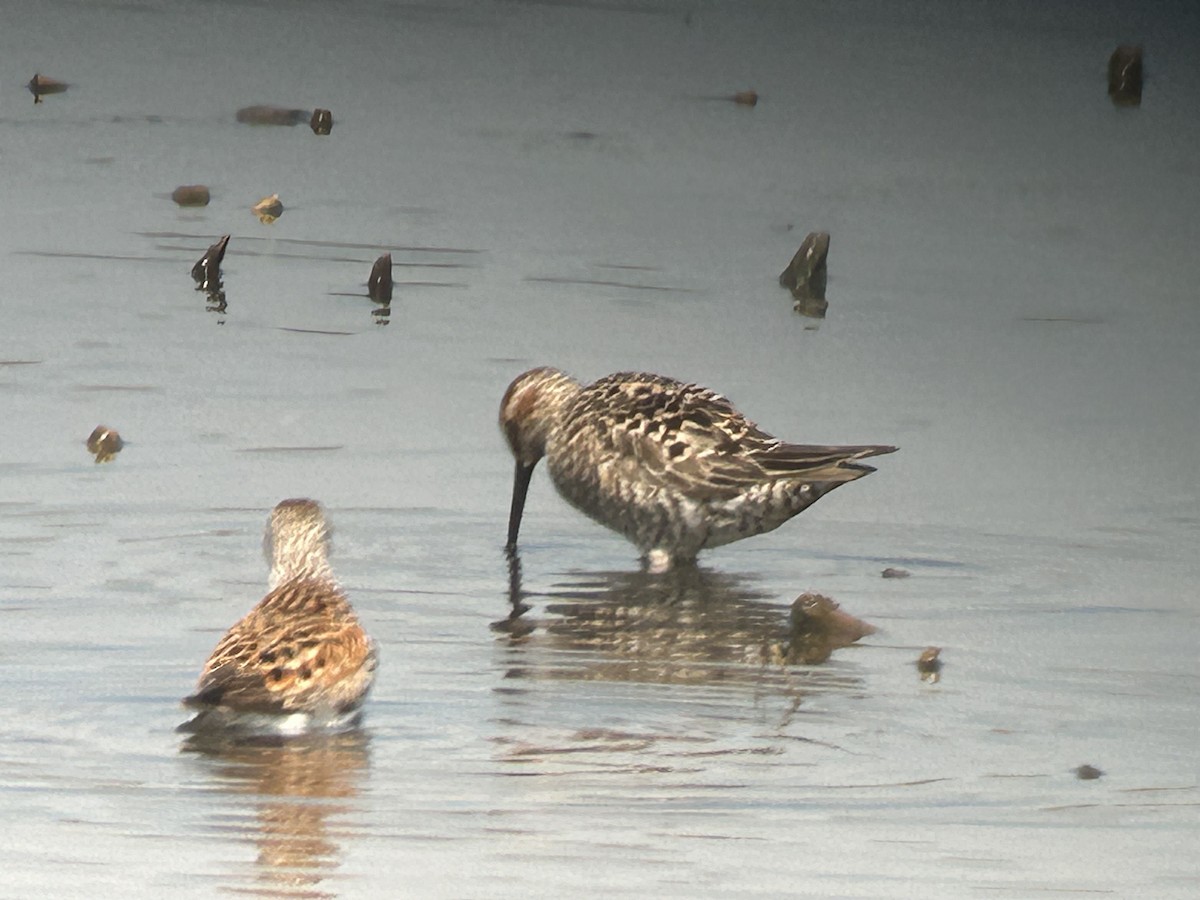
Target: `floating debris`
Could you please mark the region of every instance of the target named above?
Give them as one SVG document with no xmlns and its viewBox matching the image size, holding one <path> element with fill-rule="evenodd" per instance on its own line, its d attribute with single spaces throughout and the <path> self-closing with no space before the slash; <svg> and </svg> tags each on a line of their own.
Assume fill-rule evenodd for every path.
<svg viewBox="0 0 1200 900">
<path fill-rule="evenodd" d="M 889 567 L 883 570 L 881 574 L 882 578 L 905 578 L 910 577 L 911 573 L 903 568 Z"/>
<path fill-rule="evenodd" d="M 928 647 L 921 654 L 916 662 L 916 666 L 920 674 L 921 680 L 932 684 L 939 682 L 942 663 L 939 658 L 941 647 Z"/>
<path fill-rule="evenodd" d="M 1074 769 L 1073 771 L 1077 778 L 1081 780 L 1095 780 L 1101 778 L 1105 773 L 1101 770 L 1089 764 L 1084 764 Z"/>
<path fill-rule="evenodd" d="M 68 89 L 69 84 L 36 73 L 28 84 L 28 88 L 33 95 L 35 104 L 40 104 L 44 95 L 63 93 Z"/>
<path fill-rule="evenodd" d="M 743 90 L 735 93 L 732 97 L 734 103 L 740 105 L 752 107 L 756 107 L 759 97 L 755 90 Z"/>
<path fill-rule="evenodd" d="M 825 295 L 827 281 L 827 257 L 831 238 L 828 232 L 811 232 L 806 237 L 788 265 L 779 276 L 779 283 L 790 290 L 795 301 L 795 311 L 813 318 L 824 318 L 827 307 Z"/>
<path fill-rule="evenodd" d="M 220 269 L 227 246 L 231 236 L 226 234 L 208 248 L 203 256 L 196 262 L 191 271 L 191 275 L 197 283 L 200 290 L 215 290 L 221 286 L 221 274 Z"/>
<path fill-rule="evenodd" d="M 843 611 L 837 603 L 827 596 L 807 591 L 795 599 L 790 610 L 789 638 L 786 648 L 781 648 L 779 661 L 785 664 L 813 665 L 826 662 L 834 650 L 848 646 L 877 630 L 874 626 Z"/>
<path fill-rule="evenodd" d="M 96 464 L 111 461 L 123 446 L 123 441 L 117 431 L 101 424 L 95 428 L 87 440 L 86 444 L 88 451 L 94 455 Z"/>
<path fill-rule="evenodd" d="M 255 105 L 242 108 L 237 111 L 236 117 L 238 122 L 253 125 L 285 126 L 290 127 L 310 121 L 310 114 L 309 110 L 283 108 L 269 105 Z"/>
<path fill-rule="evenodd" d="M 172 193 L 171 198 L 177 205 L 185 207 L 200 207 L 207 206 L 210 201 L 210 191 L 206 185 L 180 185 Z"/>
<path fill-rule="evenodd" d="M 1143 54 L 1141 45 L 1120 45 L 1111 55 L 1108 66 L 1108 93 L 1115 106 L 1140 106 L 1143 80 Z"/>
<path fill-rule="evenodd" d="M 282 214 L 284 208 L 279 198 L 278 194 L 273 194 L 268 197 L 263 198 L 254 205 L 251 210 L 259 219 L 263 224 L 270 224 L 276 221 L 278 217 Z"/>
<path fill-rule="evenodd" d="M 310 121 L 310 126 L 313 132 L 318 135 L 330 135 L 333 123 L 331 111 L 327 109 L 318 108 L 313 111 Z"/>
</svg>

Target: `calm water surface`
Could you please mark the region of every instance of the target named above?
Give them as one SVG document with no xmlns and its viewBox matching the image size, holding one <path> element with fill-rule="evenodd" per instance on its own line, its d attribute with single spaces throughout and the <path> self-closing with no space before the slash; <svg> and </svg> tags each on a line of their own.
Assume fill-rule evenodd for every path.
<svg viewBox="0 0 1200 900">
<path fill-rule="evenodd" d="M 1195 21 L 1094 13 L 1063 3 L 973 13 L 952 4 L 827 6 L 759 3 L 56 3 L 2 6 L 0 404 L 7 427 L 0 451 L 0 810 L 0 896 L 508 897 L 512 896 L 1193 897 L 1200 891 L 1197 738 L 1200 311 L 1192 226 L 1199 188 Z M 549 362 L 587 378 L 632 367 L 712 384 L 768 429 L 799 441 L 900 444 L 876 475 L 836 493 L 778 532 L 710 553 L 697 570 L 657 579 L 639 572 L 633 549 L 567 508 L 539 472 L 527 508 L 519 572 L 502 555 L 511 463 L 494 424 L 500 393 L 518 371 Z M 279 746 L 188 745 L 174 731 L 205 654 L 266 589 L 260 530 L 273 503 L 298 494 L 320 498 L 335 524 L 335 567 L 382 653 L 363 732 Z M 779 666 L 791 601 L 804 590 L 825 593 L 879 630 L 823 660 Z M 832 232 L 828 319 L 801 319 L 775 280 L 805 233 Z M 1122 40 L 1146 42 L 1148 77 L 1142 108 L 1116 111 L 1103 93 L 1106 55 Z M 235 110 L 256 103 L 333 110 L 333 134 L 237 124 Z M 188 269 L 225 232 L 224 305 L 195 292 Z M 372 261 L 391 251 L 397 292 L 386 321 L 365 296 Z M 100 422 L 119 429 L 128 444 L 113 464 L 94 466 L 82 443 Z M 22 84 L 38 71 L 72 85 L 36 106 Z M 209 207 L 182 211 L 168 195 L 189 182 L 211 187 Z M 942 681 L 923 683 L 913 663 L 926 645 L 942 646 Z M 260 224 L 248 207 L 277 191 L 286 209 L 274 225 Z M 748 87 L 762 95 L 754 110 L 721 99 Z"/>
</svg>

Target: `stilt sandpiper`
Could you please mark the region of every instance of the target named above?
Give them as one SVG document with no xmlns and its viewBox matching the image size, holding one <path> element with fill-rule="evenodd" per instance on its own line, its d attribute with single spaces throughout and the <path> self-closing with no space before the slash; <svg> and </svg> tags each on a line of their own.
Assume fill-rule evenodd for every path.
<svg viewBox="0 0 1200 900">
<path fill-rule="evenodd" d="M 724 397 L 699 386 L 648 373 L 617 373 L 585 386 L 557 369 L 542 366 L 523 373 L 510 384 L 501 402 L 499 422 L 516 462 L 507 544 L 510 550 L 516 546 L 527 490 L 535 465 L 544 456 L 557 491 L 571 504 L 601 524 L 624 535 L 640 549 L 651 571 L 660 571 L 695 558 L 700 551 L 773 530 L 835 488 L 875 470 L 852 461 L 895 451 L 896 447 L 881 445 L 845 446 L 799 445 L 775 438 L 744 417 Z"/>
</svg>

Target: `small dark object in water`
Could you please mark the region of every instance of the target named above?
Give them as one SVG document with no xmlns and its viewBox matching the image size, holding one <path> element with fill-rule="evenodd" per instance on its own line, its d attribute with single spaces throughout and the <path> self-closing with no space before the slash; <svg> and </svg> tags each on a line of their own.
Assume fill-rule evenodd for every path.
<svg viewBox="0 0 1200 900">
<path fill-rule="evenodd" d="M 392 258 L 390 253 L 381 256 L 376 260 L 372 268 L 368 284 L 369 296 L 371 300 L 384 306 L 390 305 L 393 293 Z"/>
<path fill-rule="evenodd" d="M 272 224 L 282 213 L 284 208 L 277 193 L 273 194 L 268 197 L 263 198 L 254 205 L 251 210 L 259 219 L 263 224 Z"/>
<path fill-rule="evenodd" d="M 96 427 L 87 440 L 87 450 L 94 455 L 96 464 L 111 461 L 123 446 L 123 442 L 117 431 L 102 425 Z"/>
<path fill-rule="evenodd" d="M 69 84 L 36 73 L 27 85 L 33 95 L 35 104 L 42 103 L 42 95 L 62 93 L 68 89 Z"/>
<path fill-rule="evenodd" d="M 231 235 L 226 234 L 208 248 L 203 256 L 196 262 L 191 271 L 191 275 L 198 284 L 198 289 L 207 291 L 219 289 L 221 280 L 220 268 Z"/>
<path fill-rule="evenodd" d="M 1114 105 L 1125 106 L 1140 106 L 1143 78 L 1142 46 L 1138 45 L 1120 45 L 1111 55 L 1108 66 L 1108 92 Z"/>
<path fill-rule="evenodd" d="M 207 206 L 210 201 L 210 192 L 206 185 L 180 185 L 172 193 L 172 199 L 177 205 L 185 207 L 200 207 Z"/>
<path fill-rule="evenodd" d="M 874 626 L 843 611 L 835 601 L 821 594 L 806 592 L 797 597 L 790 608 L 789 641 L 782 661 L 788 664 L 815 665 L 826 661 L 834 650 L 847 646 L 876 631 Z"/>
<path fill-rule="evenodd" d="M 752 107 L 756 106 L 759 98 L 757 92 L 753 90 L 743 90 L 738 92 L 733 95 L 732 99 L 735 104 Z"/>
<path fill-rule="evenodd" d="M 779 283 L 790 290 L 796 303 L 795 310 L 801 314 L 815 318 L 824 318 L 827 307 L 825 296 L 827 280 L 827 257 L 831 238 L 828 232 L 811 232 L 806 237 L 788 265 L 779 276 Z"/>
<path fill-rule="evenodd" d="M 888 567 L 883 570 L 881 574 L 883 578 L 905 578 L 909 577 L 911 573 L 905 569 L 893 567 Z"/>
<path fill-rule="evenodd" d="M 1097 780 L 1105 774 L 1102 770 L 1088 764 L 1084 764 L 1073 770 L 1077 778 L 1081 780 Z"/>
<path fill-rule="evenodd" d="M 940 674 L 942 663 L 939 658 L 941 647 L 928 647 L 921 654 L 916 663 L 917 668 L 923 681 L 930 683 L 937 683 L 940 679 Z"/>
<path fill-rule="evenodd" d="M 238 122 L 253 125 L 294 126 L 310 120 L 310 112 L 306 110 L 284 108 L 267 105 L 254 105 L 237 110 L 236 118 Z"/>
<path fill-rule="evenodd" d="M 313 132 L 318 135 L 330 135 L 333 122 L 330 110 L 318 108 L 313 111 L 310 121 L 310 126 Z"/>
</svg>

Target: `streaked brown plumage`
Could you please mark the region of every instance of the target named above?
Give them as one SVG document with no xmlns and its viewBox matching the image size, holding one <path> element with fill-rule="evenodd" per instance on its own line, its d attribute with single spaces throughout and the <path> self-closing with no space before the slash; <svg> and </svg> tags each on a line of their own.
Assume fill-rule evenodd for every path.
<svg viewBox="0 0 1200 900">
<path fill-rule="evenodd" d="M 704 388 L 650 373 L 616 373 L 585 386 L 557 369 L 542 367 L 523 373 L 510 384 L 500 405 L 500 426 L 517 461 L 507 546 L 515 548 L 530 475 L 544 455 L 555 487 L 567 501 L 598 522 L 624 535 L 641 550 L 652 569 L 666 569 L 676 562 L 694 560 L 699 551 L 772 530 L 835 488 L 875 470 L 852 461 L 896 450 L 886 445 L 834 446 L 792 444 L 771 436 L 738 412 L 726 398 Z"/>
<path fill-rule="evenodd" d="M 200 711 L 193 726 L 273 727 L 271 718 L 297 716 L 284 730 L 338 727 L 353 723 L 372 683 L 376 664 L 376 651 L 332 573 L 328 560 L 329 529 L 318 503 L 304 498 L 278 503 L 269 520 L 264 547 L 272 566 L 269 593 L 219 641 L 203 668 L 195 694 L 185 699 L 186 706 Z"/>
</svg>

